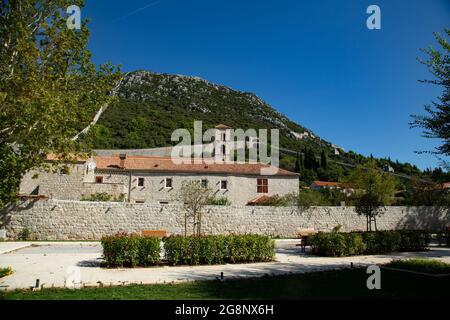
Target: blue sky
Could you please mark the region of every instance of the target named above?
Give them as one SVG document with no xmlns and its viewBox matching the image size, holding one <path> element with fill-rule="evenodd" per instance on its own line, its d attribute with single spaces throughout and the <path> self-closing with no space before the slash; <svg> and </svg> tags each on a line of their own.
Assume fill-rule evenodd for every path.
<svg viewBox="0 0 450 320">
<path fill-rule="evenodd" d="M 434 156 L 414 154 L 415 150 L 432 149 L 439 142 L 420 137 L 422 131 L 409 128 L 410 114 L 423 113 L 423 106 L 440 94 L 438 88 L 417 82 L 429 77 L 428 70 L 415 59 L 421 55 L 419 48 L 434 44 L 433 31 L 443 31 L 444 27 L 450 27 L 450 1 L 440 0 L 338 1 L 228 0 L 224 1 L 206 0 L 133 0 L 125 1 L 87 0 L 81 16 L 90 18 L 91 37 L 89 46 L 95 63 L 111 62 L 122 65 L 124 71 L 143 69 L 159 72 L 199 76 L 210 81 L 226 85 L 239 90 L 253 92 L 293 120 L 310 129 L 323 138 L 350 150 L 365 154 L 411 162 L 422 168 L 435 167 L 439 161 Z M 381 30 L 369 30 L 366 26 L 366 7 L 376 3 L 381 9 Z"/>
</svg>

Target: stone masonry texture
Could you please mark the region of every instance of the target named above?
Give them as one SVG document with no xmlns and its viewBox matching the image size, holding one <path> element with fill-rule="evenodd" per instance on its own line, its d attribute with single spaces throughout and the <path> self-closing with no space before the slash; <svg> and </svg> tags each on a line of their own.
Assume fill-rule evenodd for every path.
<svg viewBox="0 0 450 320">
<path fill-rule="evenodd" d="M 103 236 L 122 231 L 139 233 L 143 230 L 165 230 L 170 234 L 184 234 L 184 212 L 182 206 L 175 204 L 126 203 L 114 202 L 90 202 L 49 199 L 51 200 L 27 201 L 19 203 L 12 207 L 4 208 L 1 213 L 2 227 L 7 229 L 8 238 L 16 238 L 25 227 L 29 230 L 33 239 L 40 240 L 99 239 Z M 206 234 L 254 233 L 285 237 L 295 237 L 298 231 L 312 228 L 318 231 L 330 231 L 339 224 L 342 231 L 366 230 L 365 216 L 358 216 L 353 207 L 312 207 L 305 209 L 294 207 L 208 206 L 204 208 L 202 223 L 202 232 Z M 449 208 L 429 207 L 387 207 L 386 212 L 377 219 L 378 230 L 399 229 L 418 229 L 441 230 L 449 224 Z M 188 233 L 192 230 L 192 224 L 188 224 Z"/>
</svg>

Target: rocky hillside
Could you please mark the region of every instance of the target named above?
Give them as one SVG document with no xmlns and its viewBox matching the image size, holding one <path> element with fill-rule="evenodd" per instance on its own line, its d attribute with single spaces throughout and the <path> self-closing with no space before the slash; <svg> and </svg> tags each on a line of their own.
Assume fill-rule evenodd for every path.
<svg viewBox="0 0 450 320">
<path fill-rule="evenodd" d="M 95 142 L 94 148 L 146 148 L 171 145 L 170 137 L 173 130 L 179 128 L 193 128 L 193 120 L 202 120 L 204 129 L 210 128 L 219 123 L 224 123 L 232 127 L 245 129 L 250 128 L 278 128 L 280 132 L 280 143 L 282 147 L 301 151 L 306 144 L 317 151 L 323 149 L 332 150 L 331 144 L 319 138 L 309 130 L 290 120 L 261 99 L 253 93 L 237 91 L 230 88 L 212 83 L 197 77 L 165 74 L 159 74 L 147 71 L 136 71 L 127 74 L 122 82 L 118 92 L 119 102 L 109 107 L 101 117 L 95 129 L 100 136 Z"/>
<path fill-rule="evenodd" d="M 335 146 L 317 136 L 310 130 L 292 121 L 257 96 L 253 93 L 237 91 L 225 86 L 212 83 L 197 77 L 166 74 L 161 74 L 140 70 L 126 74 L 117 91 L 118 102 L 109 106 L 84 138 L 90 141 L 94 149 L 132 149 L 170 146 L 174 144 L 170 139 L 172 132 L 178 128 L 193 129 L 194 120 L 203 120 L 203 130 L 210 128 L 221 122 L 235 128 L 280 129 L 280 147 L 303 153 L 304 166 L 302 173 L 306 180 L 319 179 L 333 181 L 340 180 L 356 164 L 365 162 L 366 158 L 352 151 L 342 152 L 338 155 L 334 155 Z M 399 172 L 411 175 L 420 175 L 420 171 L 413 165 L 394 162 L 389 159 L 376 159 L 380 166 L 389 165 Z M 296 155 L 281 152 L 281 167 L 292 171 L 295 167 Z M 328 168 L 324 171 L 321 156 L 323 150 L 329 160 Z"/>
</svg>

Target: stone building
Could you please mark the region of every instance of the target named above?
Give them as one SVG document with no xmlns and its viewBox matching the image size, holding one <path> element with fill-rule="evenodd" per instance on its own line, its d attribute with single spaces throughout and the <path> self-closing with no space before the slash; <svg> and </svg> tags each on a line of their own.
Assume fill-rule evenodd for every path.
<svg viewBox="0 0 450 320">
<path fill-rule="evenodd" d="M 68 165 L 68 170 L 52 173 L 41 170 L 27 173 L 22 181 L 20 191 L 20 195 L 38 195 L 56 199 L 77 200 L 98 193 L 106 193 L 117 199 L 121 198 L 125 201 L 137 203 L 170 203 L 175 202 L 177 193 L 181 186 L 183 181 L 196 180 L 212 189 L 216 198 L 227 198 L 232 204 L 245 205 L 261 195 L 272 196 L 298 192 L 299 184 L 298 174 L 281 169 L 274 175 L 261 175 L 261 169 L 270 167 L 261 163 L 220 163 L 206 164 L 202 161 L 178 164 L 174 163 L 172 158 L 145 156 L 129 156 L 123 154 L 111 156 L 94 156 L 86 160 L 79 160 L 75 163 Z"/>
<path fill-rule="evenodd" d="M 230 127 L 221 124 L 216 126 L 213 145 L 214 154 L 208 158 L 190 158 L 182 164 L 180 159 L 167 156 L 171 152 L 170 148 L 159 149 L 152 153 L 147 149 L 141 155 L 137 149 L 129 153 L 125 150 L 101 150 L 100 155 L 95 155 L 87 159 L 79 159 L 75 162 L 67 165 L 67 170 L 62 170 L 58 172 L 49 172 L 42 170 L 35 170 L 26 174 L 21 183 L 20 194 L 25 195 L 45 196 L 53 199 L 74 200 L 79 200 L 101 193 L 107 193 L 111 198 L 136 203 L 157 203 L 166 204 L 176 201 L 177 194 L 183 182 L 189 180 L 197 180 L 212 189 L 216 198 L 227 198 L 232 204 L 239 205 L 252 204 L 263 195 L 265 199 L 272 196 L 299 192 L 299 175 L 295 173 L 257 162 L 231 162 L 232 154 L 229 143 L 232 138 Z M 268 175 L 264 169 L 276 169 L 274 175 Z M 245 140 L 236 146 L 240 148 L 245 147 Z M 56 160 L 49 156 L 48 162 Z M 256 144 L 253 140 L 246 143 Z"/>
</svg>

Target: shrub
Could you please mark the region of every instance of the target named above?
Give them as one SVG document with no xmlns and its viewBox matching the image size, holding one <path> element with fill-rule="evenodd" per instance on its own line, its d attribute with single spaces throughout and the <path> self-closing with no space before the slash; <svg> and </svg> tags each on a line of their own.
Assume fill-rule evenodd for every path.
<svg viewBox="0 0 450 320">
<path fill-rule="evenodd" d="M 105 264 L 109 267 L 130 267 L 156 265 L 160 262 L 160 246 L 161 238 L 148 238 L 133 234 L 119 233 L 111 236 L 106 236 L 101 239 L 101 243 L 103 247 L 103 256 L 105 260 Z"/>
<path fill-rule="evenodd" d="M 81 201 L 89 201 L 108 202 L 123 202 L 125 199 L 125 195 L 123 194 L 118 195 L 120 196 L 114 197 L 107 193 L 95 193 L 88 196 L 82 196 Z"/>
<path fill-rule="evenodd" d="M 31 233 L 29 229 L 25 227 L 26 228 L 24 228 L 19 232 L 18 237 L 19 240 L 24 240 L 24 241 L 32 239 L 31 238 Z"/>
<path fill-rule="evenodd" d="M 201 245 L 200 247 L 202 259 L 202 264 L 222 264 L 225 262 L 226 252 L 226 245 L 224 236 L 202 236 L 201 239 Z"/>
<path fill-rule="evenodd" d="M 346 236 L 346 255 L 359 255 L 363 254 L 366 250 L 366 243 L 365 243 L 362 235 L 358 233 L 348 233 Z"/>
<path fill-rule="evenodd" d="M 343 256 L 347 255 L 347 244 L 346 235 L 342 233 L 334 232 L 328 233 L 319 233 L 311 236 L 310 241 L 312 248 L 313 252 L 319 255 L 328 256 Z"/>
<path fill-rule="evenodd" d="M 422 251 L 426 249 L 429 243 L 431 238 L 431 234 L 427 231 L 415 230 L 404 230 L 400 231 L 401 236 L 401 251 Z"/>
<path fill-rule="evenodd" d="M 379 233 L 379 238 L 381 242 L 380 246 L 381 248 L 380 252 L 378 253 L 385 253 L 396 252 L 401 251 L 401 247 L 402 237 L 401 233 L 398 231 L 383 231 Z"/>
<path fill-rule="evenodd" d="M 165 257 L 169 264 L 173 265 L 184 264 L 190 264 L 191 259 L 190 256 L 190 237 L 176 236 L 171 236 L 163 239 L 164 242 Z"/>
<path fill-rule="evenodd" d="M 235 235 L 223 236 L 220 235 L 216 236 L 201 236 L 197 237 L 193 236 L 184 237 L 182 236 L 171 236 L 164 239 L 165 257 L 167 261 L 170 265 L 186 264 L 190 265 L 205 264 L 220 264 L 225 262 L 238 263 L 252 262 L 273 261 L 275 254 L 275 247 L 274 242 L 269 236 L 253 235 Z"/>
<path fill-rule="evenodd" d="M 309 241 L 311 245 L 311 249 L 313 253 L 324 256 L 344 256 L 366 254 L 378 254 L 402 251 L 421 251 L 426 249 L 430 240 L 430 235 L 428 231 L 412 230 L 404 230 L 400 231 L 387 231 L 365 232 L 339 233 L 341 232 L 318 233 L 311 236 Z"/>
<path fill-rule="evenodd" d="M 0 278 L 10 275 L 13 273 L 13 269 L 10 267 L 6 267 L 4 268 L 0 268 Z"/>
<path fill-rule="evenodd" d="M 378 232 L 362 232 L 363 240 L 366 245 L 366 249 L 364 253 L 367 254 L 376 254 L 382 251 L 381 246 L 379 234 Z"/>
<path fill-rule="evenodd" d="M 210 197 L 207 202 L 208 205 L 228 206 L 232 204 L 231 203 L 229 199 L 225 197 Z"/>
</svg>

